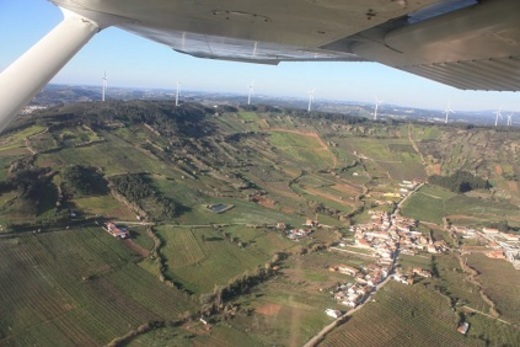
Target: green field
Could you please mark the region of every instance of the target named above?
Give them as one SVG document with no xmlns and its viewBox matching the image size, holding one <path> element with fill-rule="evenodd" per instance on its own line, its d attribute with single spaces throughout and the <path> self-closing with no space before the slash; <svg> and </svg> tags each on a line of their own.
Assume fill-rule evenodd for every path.
<svg viewBox="0 0 520 347">
<path fill-rule="evenodd" d="M 148 171 L 149 172 L 166 173 L 166 165 L 163 163 L 154 159 L 138 150 L 133 146 L 120 140 L 112 139 L 114 141 L 94 144 L 89 146 L 76 148 L 64 148 L 57 152 L 49 154 L 44 154 L 38 157 L 37 163 L 42 166 L 59 167 L 66 164 L 71 165 L 86 165 L 96 167 L 100 167 L 106 175 L 111 175 L 125 173 L 136 173 Z"/>
<path fill-rule="evenodd" d="M 300 346 L 333 320 L 324 313 L 325 308 L 335 308 L 342 309 L 331 296 L 327 289 L 339 283 L 345 283 L 354 279 L 345 275 L 327 271 L 328 266 L 344 263 L 360 265 L 368 263 L 354 256 L 335 252 L 319 251 L 300 256 L 294 256 L 284 261 L 280 274 L 258 286 L 248 295 L 242 296 L 238 301 L 243 308 L 254 310 L 251 315 L 242 315 L 228 322 L 234 330 L 234 335 L 246 333 L 248 337 L 254 341 L 253 345 L 260 344 L 267 346 L 275 345 Z"/>
<path fill-rule="evenodd" d="M 156 231 L 164 241 L 164 245 L 159 252 L 167 259 L 168 270 L 166 274 L 187 289 L 196 293 L 203 293 L 211 291 L 217 285 L 227 284 L 232 279 L 249 271 L 253 271 L 257 266 L 261 266 L 272 257 L 277 250 L 270 241 L 272 236 L 259 229 L 255 238 L 255 242 L 245 248 L 241 248 L 236 244 L 229 241 L 220 233 L 207 228 L 193 229 L 182 228 L 173 226 L 159 226 Z M 280 246 L 290 247 L 292 244 L 288 241 L 284 241 Z M 240 233 L 235 230 L 232 234 L 239 235 Z"/>
<path fill-rule="evenodd" d="M 102 140 L 103 139 L 91 129 L 85 126 L 79 126 L 72 128 L 65 128 L 60 131 L 56 136 L 56 137 L 63 146 L 68 147 L 74 147 L 84 145 L 93 142 Z"/>
<path fill-rule="evenodd" d="M 275 146 L 281 151 L 280 155 L 288 160 L 297 162 L 302 168 L 308 167 L 310 169 L 322 169 L 334 167 L 334 159 L 333 155 L 328 148 L 324 148 L 316 138 L 299 134 L 280 132 L 272 132 L 269 139 L 270 143 Z"/>
<path fill-rule="evenodd" d="M 436 186 L 426 185 L 421 188 L 409 199 L 404 204 L 402 210 L 403 215 L 415 218 L 424 221 L 441 224 L 443 216 L 453 216 L 456 218 L 461 218 L 461 216 L 468 216 L 473 218 L 478 221 L 489 219 L 499 220 L 510 214 L 518 213 L 518 208 L 510 203 L 503 201 L 496 201 L 471 197 L 463 194 L 456 194 Z"/>
<path fill-rule="evenodd" d="M 181 224 L 217 224 L 258 224 L 256 225 L 268 224 L 272 225 L 280 221 L 285 221 L 295 225 L 300 225 L 304 220 L 302 217 L 287 215 L 282 212 L 260 206 L 254 203 L 230 198 L 211 198 L 206 200 L 205 204 L 194 206 L 188 211 L 179 216 L 176 220 Z M 234 204 L 235 207 L 221 214 L 215 214 L 209 211 L 205 206 L 208 204 L 219 204 L 217 203 Z"/>
<path fill-rule="evenodd" d="M 182 328 L 164 328 L 158 329 L 132 340 L 129 346 L 136 347 L 136 346 L 149 347 L 163 347 L 176 346 L 180 347 L 203 346 L 228 347 L 229 346 L 244 346 L 259 347 L 264 345 L 246 333 L 232 328 L 226 323 L 213 325 L 210 334 L 201 323 L 194 323 L 190 325 L 190 329 Z"/>
<path fill-rule="evenodd" d="M 150 320 L 176 319 L 179 314 L 195 306 L 178 291 L 165 286 L 155 277 L 142 270 L 133 263 L 138 256 L 98 227 L 76 229 L 48 234 L 32 235 L 0 240 L 0 248 L 3 260 L 0 265 L 0 284 L 2 315 L 0 327 L 2 345 L 99 345 L 108 343 L 115 337 L 124 335 L 129 331 Z"/>
<path fill-rule="evenodd" d="M 468 257 L 468 265 L 472 267 L 480 273 L 476 279 L 480 282 L 483 287 L 484 291 L 496 305 L 501 318 L 511 322 L 512 324 L 520 325 L 520 301 L 517 299 L 520 298 L 520 275 L 509 262 L 502 260 L 497 260 L 488 258 L 481 254 L 475 254 Z"/>
<path fill-rule="evenodd" d="M 135 219 L 135 213 L 115 199 L 112 195 L 106 195 L 102 196 L 91 196 L 78 198 L 71 200 L 76 208 L 87 216 L 92 216 L 101 215 L 108 218 L 127 219 Z"/>
<path fill-rule="evenodd" d="M 404 271 L 408 271 L 415 267 L 420 267 L 426 270 L 431 271 L 432 260 L 430 255 L 411 256 L 403 254 L 400 254 L 398 263 Z"/>
<path fill-rule="evenodd" d="M 454 255 L 446 254 L 444 255 L 435 256 L 433 262 L 438 273 L 439 277 L 435 282 L 438 287 L 460 305 L 467 305 L 474 308 L 479 308 L 487 311 L 489 307 L 483 300 L 479 293 L 479 288 L 468 280 L 468 274 L 462 270 L 459 262 Z"/>
<path fill-rule="evenodd" d="M 389 347 L 394 346 L 434 346 L 438 345 L 453 346 L 472 346 L 485 345 L 481 341 L 466 338 L 455 331 L 458 323 L 458 317 L 450 308 L 447 299 L 440 295 L 419 285 L 409 286 L 392 281 L 380 290 L 374 298 L 375 302 L 370 302 L 361 310 L 357 312 L 345 323 L 328 335 L 320 346 L 368 346 L 372 347 L 381 346 Z"/>
<path fill-rule="evenodd" d="M 25 143 L 26 139 L 39 133 L 45 130 L 46 128 L 38 125 L 34 125 L 21 130 L 10 134 L 3 138 L 0 142 L 0 153 L 7 150 L 25 147 Z"/>
</svg>

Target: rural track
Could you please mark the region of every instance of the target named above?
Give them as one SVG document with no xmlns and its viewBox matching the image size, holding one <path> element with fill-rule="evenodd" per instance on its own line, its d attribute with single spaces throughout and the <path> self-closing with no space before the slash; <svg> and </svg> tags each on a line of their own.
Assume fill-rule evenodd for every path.
<svg viewBox="0 0 520 347">
<path fill-rule="evenodd" d="M 485 293 L 482 285 L 476 278 L 480 273 L 472 267 L 467 264 L 460 255 L 456 254 L 456 257 L 462 269 L 467 275 L 467 280 L 478 288 L 479 293 L 482 299 L 485 303 L 489 305 L 490 309 L 490 316 L 499 320 L 500 314 L 496 308 L 495 302 Z"/>
<path fill-rule="evenodd" d="M 400 210 L 405 201 L 409 198 L 422 187 L 425 183 L 420 183 L 415 189 L 411 191 L 398 203 L 394 212 L 395 214 L 395 211 Z"/>
<path fill-rule="evenodd" d="M 413 140 L 411 130 L 412 126 L 410 123 L 408 126 L 408 138 L 412 146 L 416 152 L 420 157 L 423 165 L 427 174 L 430 175 L 432 170 L 431 169 L 430 165 L 427 163 L 423 155 L 414 139 Z"/>
<path fill-rule="evenodd" d="M 505 324 L 509 325 L 519 330 L 520 330 L 520 326 L 514 324 L 510 322 L 500 318 L 484 312 L 470 307 L 466 305 L 463 306 L 463 308 L 467 310 L 487 317 L 498 321 Z"/>
<path fill-rule="evenodd" d="M 95 222 L 92 220 L 87 220 L 80 222 L 73 224 L 74 223 L 69 224 L 70 228 L 68 230 L 65 226 L 40 228 L 36 226 L 27 227 L 25 230 L 17 231 L 6 232 L 0 234 L 0 238 L 9 238 L 27 234 L 35 234 L 37 235 L 51 233 L 56 233 L 75 232 L 77 227 L 82 227 L 86 225 L 90 225 L 95 226 Z M 37 232 L 38 228 L 41 232 Z"/>
<path fill-rule="evenodd" d="M 26 147 L 31 153 L 33 155 L 39 154 L 38 153 L 38 151 L 34 150 L 31 146 L 31 142 L 30 140 L 31 138 L 48 132 L 49 130 L 49 128 L 48 127 L 43 130 L 35 134 L 33 134 L 29 136 L 25 139 L 25 143 L 24 143 Z"/>
</svg>

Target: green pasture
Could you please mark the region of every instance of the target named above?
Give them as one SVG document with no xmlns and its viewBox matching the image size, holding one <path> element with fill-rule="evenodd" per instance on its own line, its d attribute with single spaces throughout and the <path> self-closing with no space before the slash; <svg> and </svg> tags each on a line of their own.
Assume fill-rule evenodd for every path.
<svg viewBox="0 0 520 347">
<path fill-rule="evenodd" d="M 224 285 L 234 278 L 243 274 L 248 271 L 252 271 L 258 266 L 263 266 L 277 250 L 275 249 L 267 250 L 256 242 L 245 248 L 241 248 L 236 244 L 231 242 L 220 233 L 207 228 L 191 229 L 168 226 L 158 226 L 157 232 L 165 244 L 160 250 L 161 254 L 167 259 L 168 269 L 167 274 L 175 281 L 181 283 L 184 288 L 197 293 L 204 293 L 213 290 L 215 285 Z"/>
<path fill-rule="evenodd" d="M 440 277 L 436 281 L 436 285 L 442 288 L 453 299 L 457 301 L 459 305 L 466 304 L 473 308 L 480 307 L 481 309 L 486 307 L 489 308 L 480 295 L 477 286 L 467 280 L 467 274 L 462 269 L 459 262 L 454 255 L 448 254 L 435 256 L 433 263 Z"/>
<path fill-rule="evenodd" d="M 111 141 L 109 142 L 99 143 L 88 146 L 76 148 L 65 148 L 57 152 L 49 154 L 43 154 L 38 157 L 36 163 L 42 166 L 47 166 L 46 162 L 52 163 L 51 167 L 59 167 L 63 165 L 83 165 L 97 167 L 101 168 L 107 176 L 125 173 L 151 172 L 164 173 L 168 172 L 166 164 L 153 158 L 138 150 L 133 146 L 122 141 Z"/>
<path fill-rule="evenodd" d="M 73 199 L 72 202 L 73 206 L 84 214 L 92 216 L 99 215 L 111 218 L 126 219 L 135 220 L 135 213 L 117 200 L 111 195 L 103 195 L 101 196 L 87 196 Z"/>
<path fill-rule="evenodd" d="M 12 149 L 20 148 L 25 146 L 25 140 L 30 137 L 45 130 L 45 127 L 38 125 L 34 125 L 19 131 L 9 134 L 0 141 L 0 152 Z"/>
<path fill-rule="evenodd" d="M 318 140 L 312 137 L 303 135 L 281 132 L 271 132 L 269 139 L 272 145 L 277 147 L 281 152 L 280 154 L 287 159 L 299 163 L 304 170 L 306 164 L 309 169 L 321 169 L 333 167 L 333 156 L 330 151 L 322 147 Z"/>
<path fill-rule="evenodd" d="M 462 215 L 471 216 L 480 219 L 485 219 L 498 220 L 503 219 L 509 214 L 514 213 L 518 213 L 518 208 L 507 202 L 496 201 L 485 199 L 474 198 L 463 194 L 456 194 L 438 186 L 425 185 L 415 193 L 404 204 L 402 210 L 403 215 L 415 218 L 424 221 L 441 224 L 443 216 L 456 215 Z"/>
</svg>

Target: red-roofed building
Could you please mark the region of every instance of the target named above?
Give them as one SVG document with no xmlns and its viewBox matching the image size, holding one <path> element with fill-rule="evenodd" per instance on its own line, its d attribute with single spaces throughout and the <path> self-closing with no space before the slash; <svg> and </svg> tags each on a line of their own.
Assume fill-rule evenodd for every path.
<svg viewBox="0 0 520 347">
<path fill-rule="evenodd" d="M 108 223 L 105 223 L 106 228 L 105 229 L 108 233 L 115 237 L 118 237 L 122 239 L 126 239 L 129 235 L 129 231 L 127 229 L 123 228 L 118 228 L 117 225 L 111 222 L 106 222 Z"/>
</svg>

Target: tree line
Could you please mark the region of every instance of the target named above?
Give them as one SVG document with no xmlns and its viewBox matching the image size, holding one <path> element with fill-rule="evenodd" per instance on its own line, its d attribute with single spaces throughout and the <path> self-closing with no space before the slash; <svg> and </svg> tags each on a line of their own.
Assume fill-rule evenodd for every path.
<svg viewBox="0 0 520 347">
<path fill-rule="evenodd" d="M 116 192 L 124 196 L 132 202 L 139 205 L 142 200 L 150 199 L 157 205 L 161 206 L 161 216 L 168 218 L 172 218 L 178 215 L 182 207 L 174 201 L 160 194 L 153 186 L 149 178 L 143 174 L 127 174 L 125 175 L 115 176 L 110 178 L 111 183 Z"/>
<path fill-rule="evenodd" d="M 434 175 L 429 177 L 429 182 L 436 185 L 441 186 L 450 190 L 456 193 L 464 193 L 476 189 L 489 189 L 490 185 L 488 181 L 464 171 L 460 171 L 460 170 L 449 176 L 444 176 Z"/>
<path fill-rule="evenodd" d="M 84 195 L 101 194 L 106 194 L 108 191 L 106 182 L 103 177 L 95 168 L 79 165 L 75 165 L 65 168 L 62 172 L 62 177 L 69 187 Z"/>
</svg>

